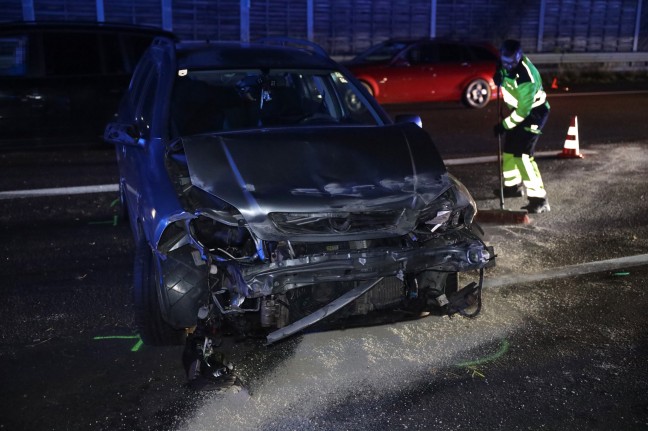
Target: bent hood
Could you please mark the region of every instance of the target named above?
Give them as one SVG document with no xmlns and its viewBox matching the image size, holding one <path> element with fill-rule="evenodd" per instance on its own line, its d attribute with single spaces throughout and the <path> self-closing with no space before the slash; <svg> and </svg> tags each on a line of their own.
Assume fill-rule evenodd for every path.
<svg viewBox="0 0 648 431">
<path fill-rule="evenodd" d="M 412 123 L 376 127 L 346 127 L 271 129 L 248 132 L 196 136 L 185 138 L 183 142 L 192 184 L 236 207 L 250 224 L 263 223 L 271 212 L 362 211 L 396 209 L 420 209 L 451 186 L 442 159 L 427 133 Z"/>
</svg>

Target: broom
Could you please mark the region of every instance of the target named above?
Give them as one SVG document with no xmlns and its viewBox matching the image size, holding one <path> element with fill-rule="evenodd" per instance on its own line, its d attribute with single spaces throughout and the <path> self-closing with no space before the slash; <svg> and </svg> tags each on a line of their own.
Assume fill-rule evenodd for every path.
<svg viewBox="0 0 648 431">
<path fill-rule="evenodd" d="M 476 218 L 477 222 L 486 223 L 515 224 L 527 224 L 531 222 L 527 211 L 519 211 L 507 210 L 504 206 L 504 186 L 502 162 L 502 139 L 500 134 L 498 134 L 498 151 L 497 158 L 499 178 L 499 210 L 492 209 L 478 210 Z M 501 84 L 498 84 L 497 103 L 498 119 L 500 123 L 503 119 L 500 100 L 501 90 Z"/>
</svg>

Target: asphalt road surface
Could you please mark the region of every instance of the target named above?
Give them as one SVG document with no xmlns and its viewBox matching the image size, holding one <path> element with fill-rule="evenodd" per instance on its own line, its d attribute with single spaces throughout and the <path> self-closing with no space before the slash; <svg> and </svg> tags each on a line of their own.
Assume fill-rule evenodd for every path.
<svg viewBox="0 0 648 431">
<path fill-rule="evenodd" d="M 642 94 L 560 97 L 550 99 L 553 111 L 539 150 L 561 151 L 571 115 L 578 115 L 581 148 L 586 154 L 585 159 L 561 159 L 547 155 L 538 160 L 549 194 L 552 212 L 533 216 L 530 224 L 484 224 L 488 242 L 497 249 L 497 266 L 487 273 L 483 312 L 477 319 L 433 317 L 391 325 L 306 334 L 271 348 L 249 344 L 233 359 L 244 388 L 223 393 L 195 393 L 186 388 L 180 360 L 181 348 L 142 347 L 134 327 L 130 295 L 133 249 L 129 228 L 120 217 L 115 192 L 7 198 L 7 191 L 117 183 L 112 149 L 6 152 L 0 153 L 0 259 L 0 316 L 0 430 L 196 430 L 527 429 L 648 430 L 648 336 L 646 332 L 648 297 L 648 132 L 647 127 L 648 95 Z M 446 158 L 489 155 L 496 151 L 490 132 L 496 110 L 470 111 L 447 105 L 391 107 L 390 111 L 419 112 Z M 492 190 L 499 185 L 496 163 L 450 164 L 448 169 L 466 184 L 482 210 L 499 208 Z M 517 209 L 525 203 L 523 199 L 506 200 L 506 208 Z"/>
</svg>

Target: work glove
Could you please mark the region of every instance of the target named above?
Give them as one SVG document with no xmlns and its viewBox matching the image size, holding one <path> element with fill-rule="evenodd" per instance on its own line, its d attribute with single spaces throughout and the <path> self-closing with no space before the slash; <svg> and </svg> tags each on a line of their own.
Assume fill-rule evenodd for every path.
<svg viewBox="0 0 648 431">
<path fill-rule="evenodd" d="M 495 125 L 493 129 L 494 136 L 497 137 L 504 134 L 506 130 L 503 124 L 500 122 Z"/>
</svg>

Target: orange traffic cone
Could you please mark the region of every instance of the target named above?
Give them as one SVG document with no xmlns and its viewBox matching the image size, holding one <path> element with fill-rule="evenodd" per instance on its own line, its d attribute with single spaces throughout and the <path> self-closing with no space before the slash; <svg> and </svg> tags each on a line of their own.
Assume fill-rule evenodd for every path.
<svg viewBox="0 0 648 431">
<path fill-rule="evenodd" d="M 559 88 L 558 84 L 557 77 L 554 77 L 552 82 L 551 87 L 553 89 L 557 89 Z"/>
<path fill-rule="evenodd" d="M 577 116 L 573 116 L 571 120 L 570 126 L 568 130 L 562 153 L 558 153 L 558 157 L 565 158 L 583 158 L 584 156 L 579 151 L 579 146 L 578 125 Z"/>
</svg>

